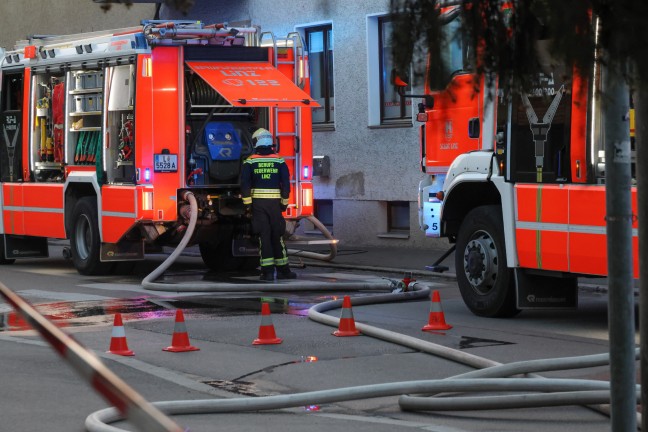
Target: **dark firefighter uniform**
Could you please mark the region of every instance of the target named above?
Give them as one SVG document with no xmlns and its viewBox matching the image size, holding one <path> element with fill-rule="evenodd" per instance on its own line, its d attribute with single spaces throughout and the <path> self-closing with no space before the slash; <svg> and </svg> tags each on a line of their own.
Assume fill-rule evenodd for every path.
<svg viewBox="0 0 648 432">
<path fill-rule="evenodd" d="M 275 266 L 278 279 L 292 279 L 296 277 L 295 273 L 290 270 L 285 246 L 282 237 L 286 228 L 286 223 L 281 213 L 287 208 L 290 191 L 289 171 L 285 161 L 272 150 L 272 136 L 266 129 L 259 129 L 253 135 L 255 153 L 245 160 L 242 167 L 241 184 L 241 192 L 244 205 L 251 206 L 253 231 L 259 235 L 260 247 L 260 265 L 262 273 L 261 280 L 274 281 Z"/>
</svg>

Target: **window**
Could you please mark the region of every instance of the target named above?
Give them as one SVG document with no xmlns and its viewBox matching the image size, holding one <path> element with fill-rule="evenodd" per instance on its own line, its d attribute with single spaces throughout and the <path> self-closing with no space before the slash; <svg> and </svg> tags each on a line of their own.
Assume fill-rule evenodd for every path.
<svg viewBox="0 0 648 432">
<path fill-rule="evenodd" d="M 380 71 L 380 112 L 381 124 L 397 121 L 405 121 L 411 124 L 411 98 L 404 98 L 397 92 L 397 88 L 392 82 L 393 77 L 394 65 L 391 52 L 392 48 L 391 40 L 392 30 L 392 22 L 387 18 L 380 18 L 378 27 L 379 39 Z M 407 85 L 406 92 L 411 94 L 411 85 Z"/>
<path fill-rule="evenodd" d="M 392 75 L 394 68 L 391 52 L 391 45 L 392 23 L 386 14 L 379 14 L 367 16 L 367 57 L 368 113 L 368 126 L 373 127 L 412 127 L 411 110 L 412 98 L 402 98 L 398 93 L 397 88 L 392 83 Z M 404 89 L 406 93 L 411 93 L 411 85 Z"/>
<path fill-rule="evenodd" d="M 21 138 L 23 130 L 22 126 L 23 78 L 23 71 L 16 73 L 11 73 L 5 72 L 2 81 L 2 90 L 0 104 L 0 137 L 0 181 L 8 181 L 13 182 L 22 179 L 22 145 Z"/>
<path fill-rule="evenodd" d="M 22 73 L 18 74 L 12 74 L 6 73 L 3 85 L 2 111 L 20 111 L 22 108 L 23 96 L 22 92 L 23 84 L 23 78 Z"/>
<path fill-rule="evenodd" d="M 311 95 L 322 107 L 312 109 L 313 125 L 332 125 L 334 122 L 334 94 L 333 71 L 333 41 L 332 24 L 313 27 L 309 27 L 304 29 L 305 38 L 309 56 L 309 65 L 311 81 Z"/>
<path fill-rule="evenodd" d="M 332 200 L 323 199 L 319 199 L 314 201 L 314 216 L 324 225 L 329 229 L 333 227 L 333 204 Z"/>
<path fill-rule="evenodd" d="M 435 63 L 435 67 L 430 69 L 431 81 L 430 85 L 432 90 L 443 90 L 448 85 L 453 74 L 459 71 L 467 71 L 472 69 L 472 63 L 471 54 L 469 51 L 469 44 L 464 43 L 463 36 L 461 29 L 461 21 L 460 16 L 454 9 L 447 12 L 448 17 L 448 22 L 443 25 L 441 35 L 443 42 L 440 48 L 440 55 L 444 61 Z"/>
<path fill-rule="evenodd" d="M 388 233 L 409 233 L 410 229 L 409 206 L 409 202 L 405 201 L 393 201 L 387 203 L 388 217 Z"/>
</svg>

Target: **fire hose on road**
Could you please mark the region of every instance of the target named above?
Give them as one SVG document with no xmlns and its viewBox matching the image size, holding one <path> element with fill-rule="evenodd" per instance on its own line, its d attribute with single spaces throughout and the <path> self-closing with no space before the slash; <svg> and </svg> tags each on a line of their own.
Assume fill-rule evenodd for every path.
<svg viewBox="0 0 648 432">
<path fill-rule="evenodd" d="M 574 379 L 551 379 L 539 377 L 511 378 L 507 377 L 538 372 L 591 367 L 609 364 L 609 353 L 570 358 L 524 361 L 503 365 L 494 361 L 412 337 L 361 323 L 356 323 L 356 328 L 363 334 L 473 367 L 479 370 L 440 380 L 422 380 L 387 383 L 264 397 L 153 402 L 150 406 L 115 376 L 111 374 L 94 355 L 85 355 L 79 345 L 35 311 L 0 283 L 0 291 L 8 300 L 81 375 L 99 391 L 110 389 L 108 400 L 120 408 L 107 408 L 90 414 L 86 420 L 86 429 L 91 432 L 125 432 L 109 424 L 126 418 L 141 430 L 172 431 L 182 430 L 171 420 L 159 414 L 157 410 L 170 415 L 260 411 L 398 395 L 400 409 L 426 411 L 475 410 L 576 405 L 609 404 L 610 398 L 610 383 L 605 381 Z M 143 281 L 144 288 L 167 291 L 277 291 L 320 290 L 332 287 L 327 283 L 291 286 L 284 284 L 248 284 L 238 287 L 234 284 L 211 283 L 171 285 L 152 282 L 176 259 L 191 237 L 195 223 L 196 213 L 192 212 L 188 229 L 179 246 L 169 258 Z M 414 282 L 409 284 L 407 292 L 395 292 L 353 298 L 356 306 L 428 298 L 431 289 L 425 284 Z M 308 318 L 325 325 L 338 326 L 340 319 L 324 313 L 342 306 L 342 300 L 334 300 L 315 305 L 309 309 Z M 435 394 L 453 392 L 486 392 L 538 392 L 542 393 L 474 397 L 458 396 L 435 398 Z M 384 280 L 379 284 L 354 283 L 350 284 L 335 284 L 336 289 L 361 289 L 394 288 L 393 281 Z M 186 198 L 195 206 L 195 199 L 190 195 Z M 640 387 L 636 386 L 637 398 L 640 399 Z M 410 394 L 431 396 L 409 396 Z"/>
<path fill-rule="evenodd" d="M 264 282 L 240 284 L 223 282 L 213 282 L 165 283 L 155 282 L 173 263 L 182 253 L 191 239 L 197 222 L 198 209 L 196 200 L 192 193 L 187 190 L 182 197 L 190 203 L 190 217 L 185 234 L 175 250 L 166 258 L 164 262 L 142 280 L 142 286 L 147 290 L 178 292 L 239 292 L 270 291 L 275 292 L 282 291 L 322 291 L 334 289 L 339 290 L 388 290 L 393 288 L 393 282 L 385 279 L 374 282 L 336 282 L 334 285 L 326 281 L 319 282 L 313 281 L 308 281 L 273 283 Z M 336 250 L 335 244 L 331 244 L 331 250 L 329 254 L 321 254 L 304 251 L 291 251 L 294 255 L 318 259 L 329 260 L 335 256 Z M 314 218 L 311 219 L 330 240 L 332 237 L 325 227 Z"/>
<path fill-rule="evenodd" d="M 169 415 L 225 413 L 269 410 L 399 395 L 399 405 L 403 410 L 420 411 L 450 411 L 500 409 L 573 405 L 607 404 L 610 400 L 610 383 L 605 381 L 572 379 L 524 378 L 501 378 L 525 373 L 593 367 L 609 364 L 609 354 L 601 354 L 578 357 L 525 361 L 502 365 L 493 361 L 415 338 L 356 322 L 356 328 L 364 334 L 481 369 L 479 370 L 441 380 L 423 380 L 387 383 L 265 397 L 154 402 L 154 406 Z M 109 408 L 92 413 L 86 420 L 86 426 L 89 432 L 122 432 L 124 430 L 108 425 L 121 419 L 117 409 Z M 338 319 L 323 312 L 340 307 L 342 301 L 336 300 L 313 306 L 309 311 L 309 317 L 324 324 L 338 326 Z M 467 397 L 414 397 L 406 394 L 432 394 L 452 392 L 486 392 L 544 392 L 539 394 Z M 388 302 L 391 296 L 403 297 L 401 293 L 357 298 L 353 301 L 358 305 Z M 637 386 L 638 398 L 641 389 Z"/>
</svg>

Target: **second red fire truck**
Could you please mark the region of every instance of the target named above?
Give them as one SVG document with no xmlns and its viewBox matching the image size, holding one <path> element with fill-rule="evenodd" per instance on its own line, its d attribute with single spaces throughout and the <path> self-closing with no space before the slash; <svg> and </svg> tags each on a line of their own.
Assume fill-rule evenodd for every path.
<svg viewBox="0 0 648 432">
<path fill-rule="evenodd" d="M 467 45 L 463 45 L 457 6 L 444 9 L 443 15 L 447 69 L 426 83 L 424 99 L 419 106 L 421 165 L 425 178 L 420 182 L 418 195 L 420 228 L 431 238 L 447 237 L 454 246 L 457 280 L 464 303 L 477 315 L 494 317 L 516 315 L 521 309 L 575 307 L 577 303 L 577 278 L 581 276 L 604 277 L 609 273 L 607 264 L 605 158 L 601 98 L 601 67 L 584 73 L 550 62 L 550 55 L 543 56 L 534 87 L 522 95 L 507 96 L 494 82 L 474 76 Z M 633 222 L 634 277 L 639 278 L 637 218 Z M 634 161 L 634 149 L 628 145 L 628 151 L 617 154 L 629 162 Z M 631 186 L 632 212 L 637 215 L 637 189 Z M 547 53 L 548 40 L 538 39 L 536 43 L 540 53 Z"/>
</svg>

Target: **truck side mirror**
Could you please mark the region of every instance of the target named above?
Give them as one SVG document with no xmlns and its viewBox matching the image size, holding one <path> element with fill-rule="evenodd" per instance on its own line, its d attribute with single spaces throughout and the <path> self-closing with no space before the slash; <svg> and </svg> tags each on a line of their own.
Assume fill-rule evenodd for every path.
<svg viewBox="0 0 648 432">
<path fill-rule="evenodd" d="M 404 98 L 424 98 L 424 107 L 429 109 L 433 108 L 434 104 L 434 99 L 432 95 L 422 95 L 406 94 L 405 92 L 408 86 L 409 78 L 407 74 L 400 74 L 396 69 L 392 69 L 390 79 L 391 84 L 395 86 L 399 95 Z"/>
<path fill-rule="evenodd" d="M 407 87 L 409 82 L 409 76 L 405 73 L 399 73 L 395 68 L 391 70 L 390 79 L 390 83 L 398 88 L 399 93 Z"/>
</svg>

